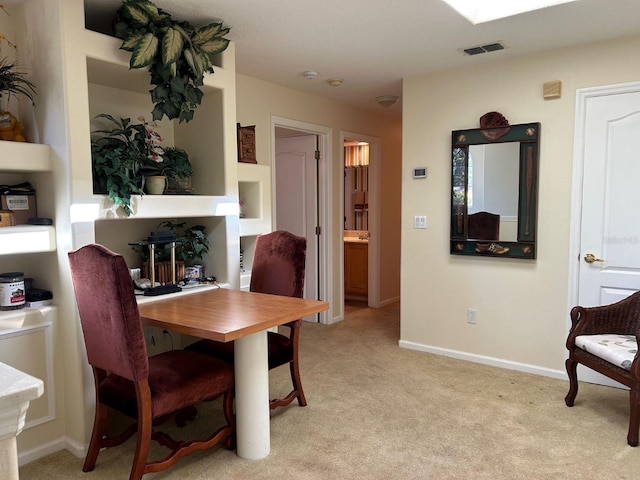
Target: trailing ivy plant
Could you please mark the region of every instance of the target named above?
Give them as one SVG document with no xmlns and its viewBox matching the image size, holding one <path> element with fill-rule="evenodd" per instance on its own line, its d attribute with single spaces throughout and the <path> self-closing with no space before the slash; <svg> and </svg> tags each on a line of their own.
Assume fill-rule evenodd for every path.
<svg viewBox="0 0 640 480">
<path fill-rule="evenodd" d="M 148 67 L 154 88 L 150 91 L 152 101 L 155 105 L 152 114 L 153 120 L 161 120 L 165 114 L 169 119 L 178 118 L 180 122 L 189 122 L 193 117 L 195 108 L 200 105 L 203 95 L 202 89 L 204 73 L 213 73 L 212 56 L 223 52 L 228 46 L 230 40 L 223 37 L 231 30 L 222 23 L 213 23 L 197 28 L 185 21 L 176 21 L 167 13 L 148 0 L 125 0 L 118 11 L 115 29 L 115 36 L 123 40 L 121 49 L 131 52 L 130 68 L 134 69 Z"/>
</svg>

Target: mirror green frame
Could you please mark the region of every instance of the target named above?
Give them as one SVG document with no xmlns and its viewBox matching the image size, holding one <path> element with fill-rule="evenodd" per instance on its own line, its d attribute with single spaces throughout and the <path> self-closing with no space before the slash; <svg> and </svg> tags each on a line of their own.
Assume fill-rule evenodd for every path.
<svg viewBox="0 0 640 480">
<path fill-rule="evenodd" d="M 536 259 L 538 174 L 540 122 L 505 126 L 452 131 L 452 176 L 450 253 L 456 255 L 473 255 L 530 259 Z M 512 212 L 498 200 L 489 201 L 491 197 L 513 197 Z M 478 210 L 478 206 L 493 205 L 482 209 L 483 213 L 473 217 L 473 225 L 470 229 L 470 216 Z M 511 147 L 514 158 L 501 158 Z M 508 170 L 513 170 L 512 180 L 504 178 Z M 483 215 L 484 219 L 478 228 L 477 218 Z M 482 198 L 474 200 L 478 193 L 482 191 Z M 508 232 L 498 235 L 498 230 Z M 509 237 L 508 230 L 513 231 Z"/>
</svg>

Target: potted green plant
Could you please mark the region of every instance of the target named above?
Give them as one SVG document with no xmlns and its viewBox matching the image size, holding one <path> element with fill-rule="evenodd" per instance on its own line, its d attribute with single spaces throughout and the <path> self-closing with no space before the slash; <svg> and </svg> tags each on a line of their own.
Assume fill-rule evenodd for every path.
<svg viewBox="0 0 640 480">
<path fill-rule="evenodd" d="M 131 194 L 143 194 L 141 187 L 142 174 L 140 170 L 143 162 L 147 154 L 146 131 L 143 124 L 132 124 L 130 118 L 123 118 L 117 119 L 108 114 L 101 114 L 96 117 L 106 119 L 113 128 L 96 130 L 91 133 L 100 135 L 92 137 L 91 146 L 93 177 L 93 193 L 106 193 L 113 202 L 115 210 L 122 208 L 126 216 L 131 215 Z"/>
<path fill-rule="evenodd" d="M 0 140 L 26 141 L 22 133 L 24 126 L 9 110 L 9 102 L 12 97 L 16 98 L 20 95 L 27 97 L 33 105 L 36 94 L 36 87 L 26 76 L 26 72 L 20 70 L 16 62 L 5 57 L 0 60 Z M 5 34 L 0 34 L 0 42 L 4 41 L 12 48 L 17 49 L 16 45 L 6 38 Z M 0 5 L 0 7 L 7 15 L 9 14 L 4 5 Z"/>
<path fill-rule="evenodd" d="M 203 84 L 204 73 L 213 73 L 212 56 L 222 53 L 228 46 L 229 40 L 223 37 L 231 30 L 220 23 L 213 23 L 197 28 L 185 21 L 176 21 L 167 13 L 148 0 L 124 0 L 117 14 L 117 21 L 115 27 L 115 36 L 123 40 L 121 49 L 131 52 L 130 68 L 134 69 L 148 67 L 154 87 L 151 91 L 151 99 L 155 106 L 152 112 L 152 120 L 160 120 L 165 115 L 170 119 L 188 122 L 193 118 L 195 109 L 201 102 L 203 94 L 200 88 Z"/>
<path fill-rule="evenodd" d="M 179 194 L 193 193 L 191 185 L 191 178 L 193 175 L 193 167 L 189 160 L 188 154 L 185 150 L 175 147 L 169 147 L 164 149 L 163 160 L 166 166 L 166 173 L 168 180 L 167 192 Z"/>
<path fill-rule="evenodd" d="M 198 225 L 188 226 L 186 222 L 175 223 L 167 220 L 160 223 L 156 228 L 158 230 L 167 230 L 175 233 L 177 238 L 175 255 L 178 277 L 184 277 L 184 269 L 185 265 L 193 265 L 195 261 L 202 260 L 203 256 L 207 254 L 211 245 L 206 233 L 206 228 L 202 225 Z M 156 276 L 158 281 L 162 282 L 169 281 L 168 277 L 164 278 L 170 270 L 171 250 L 170 244 L 156 246 L 155 251 L 154 261 L 156 268 Z M 149 271 L 150 252 L 147 246 L 136 245 L 131 247 L 139 256 L 142 262 L 143 275 L 148 275 Z"/>
</svg>

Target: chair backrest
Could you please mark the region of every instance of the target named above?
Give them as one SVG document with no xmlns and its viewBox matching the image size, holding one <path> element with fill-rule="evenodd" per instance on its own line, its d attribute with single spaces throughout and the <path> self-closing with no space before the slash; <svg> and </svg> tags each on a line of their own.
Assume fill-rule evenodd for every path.
<svg viewBox="0 0 640 480">
<path fill-rule="evenodd" d="M 75 294 L 84 337 L 88 360 L 92 366 L 111 372 L 133 381 L 147 379 L 149 367 L 145 340 L 130 273 L 123 257 L 98 244 L 90 244 L 68 253 Z"/>
<path fill-rule="evenodd" d="M 250 290 L 254 292 L 273 294 L 294 297 L 302 297 L 304 292 L 304 285 L 306 250 L 306 238 L 297 236 L 287 231 L 279 230 L 271 233 L 258 236 L 256 241 L 250 286 Z"/>
<path fill-rule="evenodd" d="M 499 241 L 500 219 L 500 215 L 483 211 L 468 215 L 468 239 L 487 240 Z"/>
</svg>

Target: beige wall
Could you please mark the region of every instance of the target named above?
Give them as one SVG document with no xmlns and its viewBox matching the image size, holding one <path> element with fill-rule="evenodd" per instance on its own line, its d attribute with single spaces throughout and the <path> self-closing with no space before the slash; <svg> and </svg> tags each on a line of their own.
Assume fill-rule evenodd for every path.
<svg viewBox="0 0 640 480">
<path fill-rule="evenodd" d="M 380 301 L 384 302 L 399 297 L 400 230 L 401 122 L 399 118 L 355 108 L 330 100 L 237 74 L 237 121 L 243 125 L 256 125 L 256 149 L 258 163 L 269 165 L 272 147 L 270 138 L 271 116 L 283 117 L 292 120 L 332 128 L 333 185 L 333 209 L 331 213 L 333 237 L 333 293 L 331 299 L 334 317 L 341 315 L 342 307 L 338 302 L 342 286 L 338 280 L 340 264 L 338 255 L 342 248 L 342 212 L 339 200 L 343 182 L 343 170 L 340 164 L 341 158 L 340 131 L 346 131 L 381 138 L 382 147 L 380 221 L 381 232 L 380 245 Z"/>
<path fill-rule="evenodd" d="M 408 79 L 404 81 L 401 312 L 401 345 L 484 361 L 483 356 L 499 359 L 497 363 L 559 376 L 563 375 L 569 309 L 573 301 L 569 293 L 569 255 L 575 98 L 577 89 L 640 80 L 637 62 L 631 62 L 640 47 L 640 37 L 551 52 Z M 449 256 L 450 166 L 451 130 L 477 128 L 480 115 L 493 110 L 501 112 L 512 123 L 541 122 L 541 136 L 538 223 L 538 258 L 534 261 L 457 256 Z M 543 82 L 562 80 L 562 99 L 544 100 L 542 94 Z M 429 169 L 427 183 L 411 181 L 408 174 L 412 168 L 426 162 Z M 413 230 L 412 221 L 414 214 L 427 214 L 428 230 Z M 467 308 L 478 309 L 478 325 L 466 324 Z"/>
</svg>

